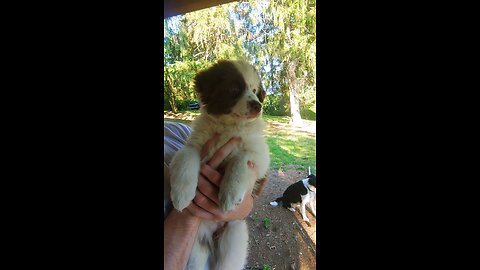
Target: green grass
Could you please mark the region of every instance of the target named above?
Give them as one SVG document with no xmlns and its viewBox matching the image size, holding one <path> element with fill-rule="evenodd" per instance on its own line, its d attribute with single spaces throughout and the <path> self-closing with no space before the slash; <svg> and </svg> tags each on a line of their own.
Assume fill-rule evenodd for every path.
<svg viewBox="0 0 480 270">
<path fill-rule="evenodd" d="M 289 123 L 290 119 L 288 116 L 275 116 L 263 115 L 264 119 L 267 123 L 266 140 L 270 150 L 271 163 L 270 168 L 283 170 L 286 169 L 295 169 L 307 172 L 310 165 L 312 173 L 316 173 L 316 133 L 306 132 L 304 127 L 295 129 L 291 127 Z M 199 114 L 199 111 L 185 111 L 175 114 L 165 111 L 164 116 L 166 120 L 180 122 L 188 124 Z M 306 125 L 314 125 L 315 121 L 305 120 Z"/>
<path fill-rule="evenodd" d="M 271 169 L 283 169 L 290 168 L 308 171 L 310 165 L 312 173 L 316 173 L 315 166 L 316 168 L 316 139 L 311 137 L 290 135 L 284 131 L 278 131 L 278 134 L 271 135 L 266 137 L 267 143 L 270 149 L 271 165 Z"/>
<path fill-rule="evenodd" d="M 267 122 L 274 122 L 285 123 L 289 123 L 290 118 L 287 116 L 277 116 L 263 115 L 264 120 Z"/>
<path fill-rule="evenodd" d="M 271 164 L 270 169 L 285 169 L 289 168 L 307 171 L 310 165 L 312 173 L 316 173 L 316 135 L 305 131 L 301 128 L 293 130 L 289 123 L 290 119 L 288 116 L 274 116 L 264 115 L 264 120 L 269 124 L 270 124 L 266 131 L 266 140 L 270 150 Z M 305 124 L 309 126 L 314 125 L 315 121 L 304 120 Z"/>
</svg>

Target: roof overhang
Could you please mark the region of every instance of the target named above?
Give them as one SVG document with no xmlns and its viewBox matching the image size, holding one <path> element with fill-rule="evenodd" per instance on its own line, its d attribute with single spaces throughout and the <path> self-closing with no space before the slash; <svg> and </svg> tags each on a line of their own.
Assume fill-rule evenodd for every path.
<svg viewBox="0 0 480 270">
<path fill-rule="evenodd" d="M 170 17 L 207 8 L 224 4 L 237 1 L 238 0 L 164 0 L 164 18 Z"/>
</svg>

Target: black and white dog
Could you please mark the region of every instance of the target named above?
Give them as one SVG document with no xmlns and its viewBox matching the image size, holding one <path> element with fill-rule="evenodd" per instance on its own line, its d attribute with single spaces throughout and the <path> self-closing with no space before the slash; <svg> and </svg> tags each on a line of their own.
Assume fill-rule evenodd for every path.
<svg viewBox="0 0 480 270">
<path fill-rule="evenodd" d="M 283 194 L 283 196 L 276 199 L 275 202 L 271 202 L 271 205 L 276 206 L 278 202 L 282 202 L 282 206 L 289 209 L 290 211 L 295 212 L 294 207 L 299 207 L 301 211 L 302 219 L 310 226 L 309 220 L 306 214 L 306 204 L 308 203 L 313 215 L 316 217 L 316 212 L 314 206 L 314 200 L 316 193 L 316 176 L 310 173 L 307 178 L 301 180 L 291 185 L 287 188 Z"/>
</svg>

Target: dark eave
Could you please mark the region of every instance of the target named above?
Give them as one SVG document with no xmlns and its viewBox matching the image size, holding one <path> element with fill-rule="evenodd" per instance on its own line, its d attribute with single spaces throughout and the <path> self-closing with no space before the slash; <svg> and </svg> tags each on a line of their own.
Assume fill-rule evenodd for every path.
<svg viewBox="0 0 480 270">
<path fill-rule="evenodd" d="M 235 0 L 164 0 L 164 18 L 178 15 L 183 14 L 194 11 L 224 4 L 237 1 Z"/>
</svg>

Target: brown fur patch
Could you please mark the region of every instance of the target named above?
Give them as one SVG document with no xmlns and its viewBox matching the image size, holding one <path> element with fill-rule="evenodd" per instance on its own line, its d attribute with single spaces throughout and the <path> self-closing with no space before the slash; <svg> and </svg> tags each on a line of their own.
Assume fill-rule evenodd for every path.
<svg viewBox="0 0 480 270">
<path fill-rule="evenodd" d="M 266 92 L 262 89 L 264 88 L 260 86 L 260 89 L 258 90 L 256 95 L 261 103 L 263 103 L 264 99 L 266 95 Z"/>
<path fill-rule="evenodd" d="M 195 78 L 195 87 L 198 94 L 199 94 L 202 105 L 206 107 L 208 113 L 213 115 L 226 114 L 230 113 L 232 108 L 237 102 L 246 88 L 246 83 L 241 73 L 237 69 L 231 61 L 221 60 L 208 69 L 198 73 Z"/>
</svg>

